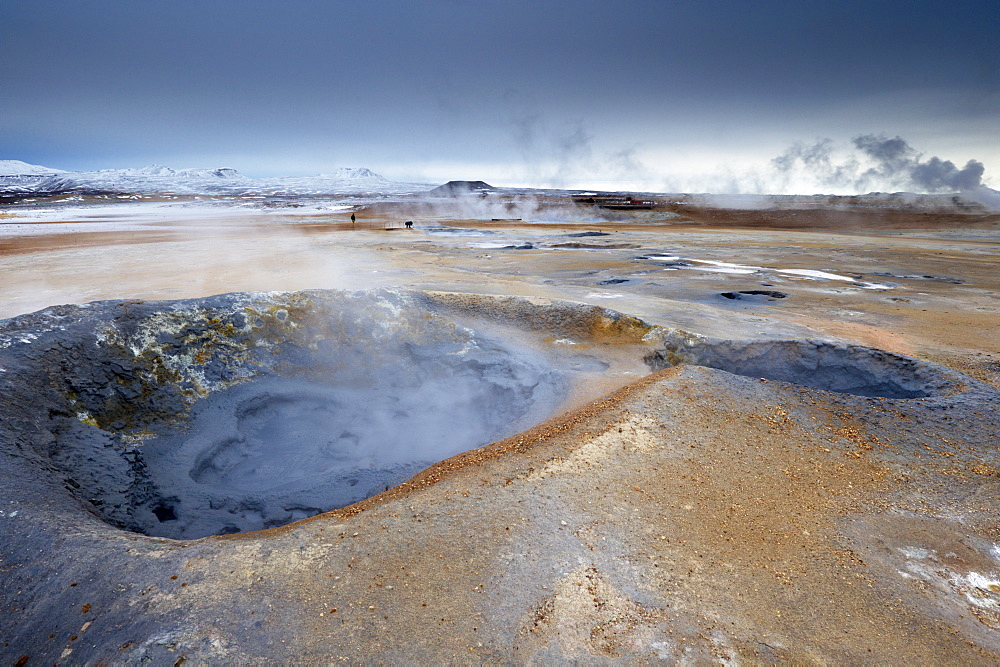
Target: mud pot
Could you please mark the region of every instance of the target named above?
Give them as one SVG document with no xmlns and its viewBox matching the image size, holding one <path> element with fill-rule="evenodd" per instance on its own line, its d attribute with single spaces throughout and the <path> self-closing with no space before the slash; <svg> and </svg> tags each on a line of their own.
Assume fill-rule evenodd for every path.
<svg viewBox="0 0 1000 667">
<path fill-rule="evenodd" d="M 149 535 L 185 539 L 273 527 L 363 500 L 395 486 L 437 461 L 515 434 L 555 414 L 588 378 L 606 374 L 613 363 L 581 350 L 595 325 L 605 344 L 616 336 L 628 343 L 647 330 L 608 335 L 599 323 L 634 322 L 598 308 L 579 306 L 557 329 L 580 340 L 543 341 L 540 335 L 488 323 L 487 303 L 497 318 L 522 317 L 533 309 L 536 322 L 544 309 L 494 298 L 477 304 L 474 299 L 382 291 L 362 293 L 237 294 L 178 302 L 106 302 L 77 307 L 59 307 L 8 321 L 3 329 L 4 367 L 12 421 L 23 418 L 15 438 L 43 472 L 111 525 Z M 549 307 L 551 318 L 566 316 L 567 307 Z M 470 327 L 461 322 L 475 315 L 481 320 Z"/>
</svg>

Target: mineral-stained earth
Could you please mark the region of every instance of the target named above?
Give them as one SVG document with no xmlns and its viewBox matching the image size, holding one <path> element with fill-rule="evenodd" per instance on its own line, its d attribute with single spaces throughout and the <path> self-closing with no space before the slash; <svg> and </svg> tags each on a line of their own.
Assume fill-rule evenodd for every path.
<svg viewBox="0 0 1000 667">
<path fill-rule="evenodd" d="M 250 219 L 224 208 L 198 219 L 94 220 L 61 229 L 58 223 L 0 222 L 0 375 L 0 654 L 5 662 L 542 662 L 670 661 L 983 663 L 1000 661 L 1000 333 L 999 218 L 985 211 L 821 200 L 735 211 L 679 199 L 625 215 L 473 220 L 444 209 L 400 203 L 338 213 L 277 211 Z"/>
</svg>

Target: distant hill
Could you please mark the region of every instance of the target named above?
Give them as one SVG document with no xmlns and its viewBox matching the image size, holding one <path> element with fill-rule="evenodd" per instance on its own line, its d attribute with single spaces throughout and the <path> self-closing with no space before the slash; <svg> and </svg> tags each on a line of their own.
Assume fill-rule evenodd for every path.
<svg viewBox="0 0 1000 667">
<path fill-rule="evenodd" d="M 320 174 L 318 178 L 349 180 L 366 180 L 384 182 L 389 182 L 382 176 L 374 172 L 367 168 L 356 168 L 342 167 L 332 174 Z"/>
<path fill-rule="evenodd" d="M 175 169 L 161 165 L 152 165 L 140 168 L 110 169 L 70 172 L 33 165 L 16 160 L 0 160 L 0 194 L 27 196 L 74 192 L 97 192 L 151 194 L 199 194 L 222 195 L 265 194 L 399 194 L 425 191 L 431 186 L 424 184 L 402 183 L 391 181 L 367 168 L 341 168 L 332 173 L 303 177 L 250 178 L 229 167 L 206 169 Z"/>
<path fill-rule="evenodd" d="M 496 188 L 482 181 L 450 181 L 429 191 L 427 194 L 437 196 L 456 196 L 477 193 L 486 193 L 491 192 Z"/>
<path fill-rule="evenodd" d="M 36 165 L 32 165 L 19 160 L 0 160 L 0 176 L 30 176 L 59 174 L 66 173 L 62 170 Z"/>
</svg>

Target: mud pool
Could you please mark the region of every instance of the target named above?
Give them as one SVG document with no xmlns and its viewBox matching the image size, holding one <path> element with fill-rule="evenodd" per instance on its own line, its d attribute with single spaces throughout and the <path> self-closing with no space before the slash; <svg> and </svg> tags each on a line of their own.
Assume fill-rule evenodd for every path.
<svg viewBox="0 0 1000 667">
<path fill-rule="evenodd" d="M 469 339 L 467 350 L 440 350 L 436 357 L 416 355 L 373 370 L 366 383 L 338 380 L 337 372 L 316 381 L 282 377 L 263 378 L 215 392 L 194 405 L 190 419 L 147 441 L 142 448 L 149 483 L 157 492 L 134 510 L 133 525 L 141 533 L 182 538 L 246 531 L 275 526 L 357 502 L 393 487 L 437 461 L 502 438 L 551 415 L 565 396 L 567 378 L 540 359 L 529 359 L 525 352 L 480 339 Z M 401 357 L 417 351 L 400 348 Z"/>
<path fill-rule="evenodd" d="M 663 368 L 680 364 L 698 365 L 748 377 L 794 383 L 826 391 L 873 398 L 906 399 L 938 397 L 961 392 L 967 388 L 966 377 L 942 367 L 869 347 L 810 340 L 776 340 L 759 342 L 722 340 L 674 331 L 665 338 L 663 347 L 646 358 L 653 368 Z"/>
<path fill-rule="evenodd" d="M 399 484 L 435 462 L 514 434 L 554 415 L 590 376 L 606 376 L 611 363 L 575 348 L 586 341 L 586 321 L 616 321 L 602 309 L 582 307 L 561 326 L 569 337 L 547 345 L 525 330 L 513 333 L 483 319 L 467 324 L 481 303 L 463 316 L 429 296 L 379 290 L 362 293 L 235 294 L 180 302 L 109 302 L 53 309 L 9 321 L 3 347 L 23 351 L 20 390 L 31 416 L 48 415 L 47 423 L 28 422 L 30 453 L 41 468 L 93 512 L 115 527 L 154 536 L 188 539 L 274 527 L 366 499 Z"/>
</svg>

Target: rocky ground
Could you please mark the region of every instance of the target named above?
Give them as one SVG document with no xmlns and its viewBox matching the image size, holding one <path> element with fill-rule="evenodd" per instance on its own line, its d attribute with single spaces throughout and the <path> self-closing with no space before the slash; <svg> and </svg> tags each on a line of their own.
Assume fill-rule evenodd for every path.
<svg viewBox="0 0 1000 667">
<path fill-rule="evenodd" d="M 353 506 L 267 531 L 184 541 L 151 538 L 110 527 L 63 490 L 62 480 L 39 481 L 6 472 L 0 522 L 0 635 L 5 661 L 224 660 L 379 661 L 730 660 L 760 662 L 996 662 L 1000 656 L 1000 552 L 997 442 L 1000 375 L 998 235 L 995 215 L 902 211 L 851 217 L 794 212 L 730 211 L 678 204 L 635 213 L 623 222 L 541 223 L 466 220 L 437 210 L 420 218 L 401 206 L 358 211 L 355 227 L 345 213 L 125 224 L 95 231 L 10 235 L 0 241 L 0 306 L 7 317 L 57 303 L 194 297 L 231 291 L 390 287 L 528 297 L 530 305 L 560 299 L 606 307 L 693 335 L 765 346 L 782 338 L 868 346 L 935 364 L 918 371 L 943 380 L 910 397 L 831 391 L 779 372 L 793 364 L 824 368 L 822 344 L 802 346 L 763 379 L 710 359 L 664 353 L 659 358 L 683 361 L 626 386 L 610 381 L 607 395 L 506 440 L 445 461 L 400 487 Z M 866 350 L 860 355 L 901 372 L 912 362 Z M 7 448 L 5 470 L 33 470 L 28 459 Z M 529 323 L 528 305 L 500 316 Z M 620 340 L 588 342 L 607 354 Z M 646 344 L 666 351 L 662 338 Z"/>
</svg>

